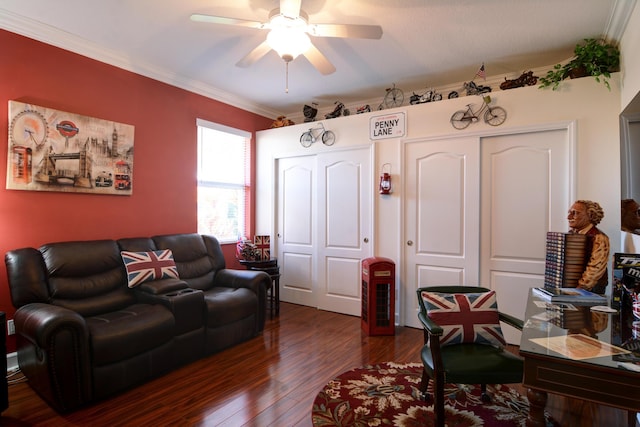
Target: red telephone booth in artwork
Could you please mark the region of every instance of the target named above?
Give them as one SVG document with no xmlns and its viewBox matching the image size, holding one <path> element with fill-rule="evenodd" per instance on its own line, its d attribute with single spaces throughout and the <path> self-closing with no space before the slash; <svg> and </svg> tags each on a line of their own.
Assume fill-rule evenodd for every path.
<svg viewBox="0 0 640 427">
<path fill-rule="evenodd" d="M 361 324 L 363 331 L 370 335 L 395 335 L 395 265 L 393 261 L 387 258 L 377 257 L 372 257 L 362 260 L 362 309 Z"/>
<path fill-rule="evenodd" d="M 12 146 L 12 178 L 14 183 L 25 184 L 31 183 L 32 179 L 32 149 L 24 146 Z"/>
</svg>

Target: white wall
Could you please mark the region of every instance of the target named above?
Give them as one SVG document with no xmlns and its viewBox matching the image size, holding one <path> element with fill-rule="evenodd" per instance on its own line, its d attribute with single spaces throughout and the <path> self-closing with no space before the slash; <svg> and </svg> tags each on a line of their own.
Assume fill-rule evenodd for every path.
<svg viewBox="0 0 640 427">
<path fill-rule="evenodd" d="M 480 121 L 461 131 L 455 130 L 450 123 L 450 117 L 457 110 L 465 108 L 467 103 L 481 104 L 481 97 L 474 96 L 417 105 L 409 105 L 393 110 L 378 111 L 323 121 L 325 127 L 335 132 L 337 140 L 334 146 L 327 147 L 318 142 L 306 149 L 300 145 L 299 138 L 313 123 L 302 124 L 259 132 L 257 136 L 257 234 L 271 234 L 275 228 L 275 205 L 274 158 L 313 153 L 371 144 L 375 144 L 375 182 L 371 182 L 371 191 L 375 193 L 374 232 L 374 255 L 388 257 L 396 261 L 399 267 L 403 240 L 401 233 L 401 209 L 402 141 L 409 139 L 502 131 L 508 128 L 520 129 L 539 124 L 573 121 L 577 123 L 577 161 L 575 175 L 577 179 L 576 198 L 597 200 L 605 209 L 605 216 L 600 228 L 611 237 L 611 248 L 619 248 L 620 210 L 620 152 L 618 116 L 620 112 L 620 74 L 616 72 L 611 81 L 611 91 L 590 77 L 564 82 L 559 91 L 541 90 L 535 86 L 491 93 L 494 104 L 506 109 L 508 116 L 504 125 L 494 128 Z M 407 133 L 405 138 L 388 139 L 372 142 L 369 138 L 369 122 L 371 117 L 394 111 L 407 111 Z M 389 196 L 377 195 L 378 176 L 383 163 L 391 163 L 394 193 Z"/>
<path fill-rule="evenodd" d="M 640 6 L 636 5 L 627 24 L 626 29 L 620 41 L 621 59 L 621 70 L 622 80 L 621 111 L 625 109 L 633 99 L 640 91 L 640 53 L 640 22 Z"/>
</svg>

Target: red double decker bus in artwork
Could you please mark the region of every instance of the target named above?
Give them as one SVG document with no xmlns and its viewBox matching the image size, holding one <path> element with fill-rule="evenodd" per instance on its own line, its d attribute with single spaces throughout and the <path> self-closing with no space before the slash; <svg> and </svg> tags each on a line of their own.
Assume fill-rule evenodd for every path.
<svg viewBox="0 0 640 427">
<path fill-rule="evenodd" d="M 114 185 L 115 189 L 122 190 L 131 190 L 131 168 L 129 163 L 123 160 L 116 162 L 115 169 L 115 178 Z"/>
</svg>

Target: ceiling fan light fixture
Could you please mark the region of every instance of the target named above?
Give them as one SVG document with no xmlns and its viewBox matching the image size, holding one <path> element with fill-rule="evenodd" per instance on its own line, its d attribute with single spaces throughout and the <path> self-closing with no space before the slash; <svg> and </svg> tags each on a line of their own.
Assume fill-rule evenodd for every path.
<svg viewBox="0 0 640 427">
<path fill-rule="evenodd" d="M 306 33 L 298 28 L 280 27 L 282 28 L 273 28 L 269 33 L 267 37 L 267 41 L 270 47 L 277 52 L 280 57 L 287 62 L 291 61 L 301 54 L 308 50 L 311 45 L 310 39 Z"/>
</svg>

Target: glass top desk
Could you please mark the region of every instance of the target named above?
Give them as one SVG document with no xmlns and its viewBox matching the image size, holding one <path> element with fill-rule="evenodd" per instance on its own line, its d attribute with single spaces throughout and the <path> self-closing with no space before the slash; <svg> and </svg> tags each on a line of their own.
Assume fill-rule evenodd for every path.
<svg viewBox="0 0 640 427">
<path fill-rule="evenodd" d="M 550 304 L 530 291 L 520 345 L 520 354 L 524 360 L 524 370 L 523 385 L 528 388 L 527 396 L 530 402 L 530 411 L 526 426 L 545 426 L 544 411 L 548 393 L 552 393 L 586 400 L 627 410 L 629 425 L 635 427 L 635 412 L 640 412 L 640 372 L 633 369 L 640 369 L 640 351 L 637 347 L 639 337 L 632 329 L 632 315 L 630 310 L 622 310 L 618 313 L 604 313 L 592 311 L 589 305 Z M 632 352 L 624 352 L 623 343 L 625 347 L 636 349 Z"/>
</svg>

